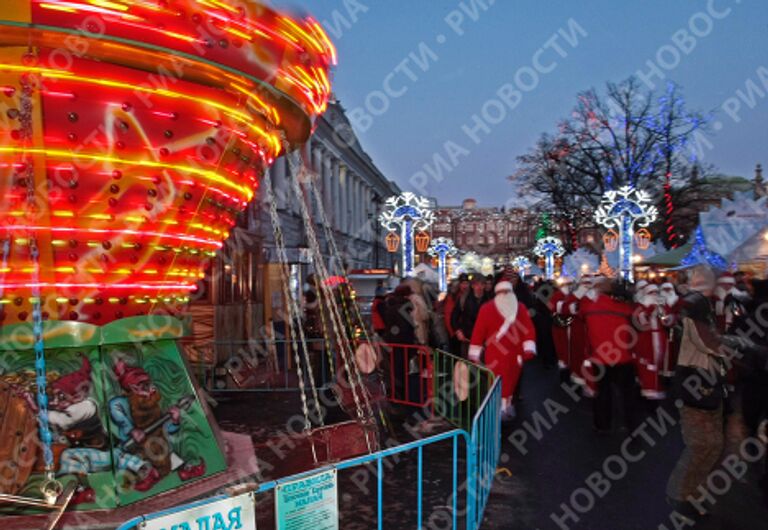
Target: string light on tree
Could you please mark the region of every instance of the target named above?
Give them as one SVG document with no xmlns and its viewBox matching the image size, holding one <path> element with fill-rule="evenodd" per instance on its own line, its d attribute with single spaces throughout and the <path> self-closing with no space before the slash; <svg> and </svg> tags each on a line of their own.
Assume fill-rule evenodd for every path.
<svg viewBox="0 0 768 530">
<path fill-rule="evenodd" d="M 597 223 L 609 229 L 617 229 L 619 234 L 619 268 L 622 279 L 633 282 L 633 239 L 636 226 L 647 227 L 655 220 L 658 214 L 657 208 L 653 205 L 649 194 L 632 186 L 624 186 L 616 190 L 606 191 L 598 208 L 595 213 L 595 219 Z"/>
<path fill-rule="evenodd" d="M 554 266 L 555 258 L 563 256 L 565 252 L 565 249 L 562 242 L 559 238 L 552 236 L 548 236 L 538 240 L 536 245 L 533 250 L 533 253 L 537 256 L 544 258 L 545 262 L 545 274 L 547 279 L 554 279 Z"/>
<path fill-rule="evenodd" d="M 389 197 L 386 201 L 384 210 L 379 218 L 381 225 L 391 232 L 400 232 L 400 240 L 402 244 L 402 275 L 407 276 L 413 276 L 415 247 L 414 234 L 418 232 L 424 232 L 434 223 L 434 212 L 431 208 L 428 199 L 416 195 L 411 192 L 405 192 L 400 195 Z"/>
<path fill-rule="evenodd" d="M 438 263 L 439 285 L 440 292 L 447 292 L 447 258 L 455 256 L 459 251 L 452 240 L 444 237 L 438 237 L 433 241 L 431 246 L 428 251 L 429 255 L 438 258 Z"/>
</svg>

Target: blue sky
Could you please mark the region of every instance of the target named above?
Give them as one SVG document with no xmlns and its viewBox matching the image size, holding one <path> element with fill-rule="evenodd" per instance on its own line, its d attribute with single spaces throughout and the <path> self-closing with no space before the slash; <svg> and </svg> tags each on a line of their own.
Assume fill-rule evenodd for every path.
<svg viewBox="0 0 768 530">
<path fill-rule="evenodd" d="M 661 68 L 667 78 L 682 86 L 690 109 L 715 112 L 721 126 L 704 149 L 704 162 L 715 164 L 724 173 L 751 177 L 757 161 L 768 166 L 768 94 L 757 73 L 759 67 L 768 68 L 768 0 L 584 0 L 470 0 L 274 0 L 275 5 L 308 11 L 329 27 L 339 52 L 339 64 L 334 75 L 334 90 L 347 111 L 370 108 L 382 114 L 357 129 L 363 145 L 384 174 L 404 187 L 436 196 L 441 204 L 458 204 L 465 197 L 475 197 L 484 205 L 510 204 L 516 199 L 514 188 L 505 178 L 516 170 L 516 157 L 528 150 L 542 132 L 553 131 L 559 119 L 568 115 L 578 92 L 593 87 L 603 87 L 606 81 L 619 81 L 639 70 L 649 72 L 648 59 L 658 63 L 657 52 L 666 46 L 659 57 L 668 68 Z M 553 71 L 539 74 L 536 84 L 512 111 L 489 102 L 506 82 L 515 85 L 515 74 L 524 68 L 519 79 L 526 84 L 535 52 L 544 46 L 539 63 L 546 70 L 556 61 Z M 486 104 L 487 115 L 499 120 L 488 135 L 479 132 L 477 145 L 463 129 Z M 446 162 L 441 181 L 413 175 L 434 164 L 435 152 Z M 695 38 L 695 47 L 685 52 L 671 38 L 679 29 Z M 748 106 L 745 84 L 751 78 L 759 89 Z M 732 112 L 738 120 L 720 109 L 729 97 L 733 106 L 739 100 L 741 108 Z M 547 40 L 562 30 L 556 41 L 567 57 L 562 57 Z M 389 96 L 382 87 L 390 74 Z M 577 37 L 573 46 L 563 36 Z M 737 99 L 740 88 L 746 99 Z M 586 36 L 575 30 L 574 21 Z M 421 69 L 413 57 L 423 61 Z"/>
</svg>

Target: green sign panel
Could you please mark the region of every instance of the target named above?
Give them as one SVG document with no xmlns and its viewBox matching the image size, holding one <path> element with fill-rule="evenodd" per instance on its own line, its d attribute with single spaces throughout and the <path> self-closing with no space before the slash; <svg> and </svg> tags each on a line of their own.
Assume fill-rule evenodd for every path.
<svg viewBox="0 0 768 530">
<path fill-rule="evenodd" d="M 276 491 L 276 508 L 277 530 L 339 530 L 337 470 L 328 470 L 293 481 L 278 485 Z"/>
</svg>

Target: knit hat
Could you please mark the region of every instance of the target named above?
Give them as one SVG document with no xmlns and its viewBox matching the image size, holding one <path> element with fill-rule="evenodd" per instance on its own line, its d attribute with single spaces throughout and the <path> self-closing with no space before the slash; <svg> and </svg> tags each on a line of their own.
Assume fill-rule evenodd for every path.
<svg viewBox="0 0 768 530">
<path fill-rule="evenodd" d="M 60 391 L 70 396 L 76 393 L 84 388 L 84 386 L 90 384 L 91 374 L 91 366 L 87 357 L 83 356 L 81 366 L 78 370 L 62 376 L 51 384 L 52 389 Z"/>
<path fill-rule="evenodd" d="M 121 388 L 127 390 L 132 386 L 147 381 L 151 380 L 149 374 L 143 369 L 139 367 L 129 366 L 123 361 L 119 360 L 116 364 L 114 370 Z"/>
</svg>

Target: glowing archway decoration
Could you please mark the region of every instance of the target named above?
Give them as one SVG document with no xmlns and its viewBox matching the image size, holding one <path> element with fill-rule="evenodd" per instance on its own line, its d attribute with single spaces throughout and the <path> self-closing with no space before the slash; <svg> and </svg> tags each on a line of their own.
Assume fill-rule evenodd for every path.
<svg viewBox="0 0 768 530">
<path fill-rule="evenodd" d="M 415 245 L 414 236 L 415 232 L 424 232 L 431 226 L 434 220 L 434 212 L 431 208 L 428 199 L 416 195 L 411 192 L 405 192 L 400 195 L 390 197 L 386 200 L 385 209 L 380 215 L 379 220 L 382 226 L 389 231 L 400 231 L 402 246 L 402 275 L 407 276 L 413 276 Z"/>
<path fill-rule="evenodd" d="M 647 227 L 655 220 L 658 214 L 657 208 L 652 204 L 650 195 L 646 192 L 630 186 L 625 186 L 617 190 L 610 190 L 605 193 L 599 206 L 595 213 L 596 222 L 610 229 L 618 229 L 619 235 L 619 266 L 621 277 L 628 281 L 633 281 L 633 242 L 635 226 Z"/>
<path fill-rule="evenodd" d="M 536 245 L 533 250 L 533 253 L 537 256 L 544 258 L 545 262 L 545 275 L 547 279 L 554 279 L 554 264 L 555 258 L 563 256 L 565 252 L 565 249 L 561 240 L 554 236 L 547 236 L 538 240 Z"/>
<path fill-rule="evenodd" d="M 187 302 L 209 261 L 229 235 L 237 215 L 255 195 L 262 172 L 287 146 L 301 145 L 310 135 L 314 118 L 326 108 L 330 92 L 328 73 L 336 52 L 317 22 L 310 18 L 294 19 L 257 3 L 197 0 L 152 1 L 124 0 L 21 0 L 4 4 L 0 36 L 0 99 L 8 110 L 0 119 L 0 244 L 3 250 L 0 283 L 3 325 L 30 320 L 33 300 L 39 300 L 43 318 L 103 324 L 119 318 L 154 313 L 160 305 L 172 314 Z M 32 247 L 40 254 L 33 264 Z M 203 26 L 212 33 L 203 37 Z"/>
<path fill-rule="evenodd" d="M 458 250 L 452 240 L 444 237 L 439 237 L 434 239 L 428 251 L 430 256 L 434 256 L 438 258 L 439 288 L 441 292 L 447 292 L 447 258 L 455 256 L 458 252 Z"/>
</svg>

